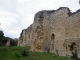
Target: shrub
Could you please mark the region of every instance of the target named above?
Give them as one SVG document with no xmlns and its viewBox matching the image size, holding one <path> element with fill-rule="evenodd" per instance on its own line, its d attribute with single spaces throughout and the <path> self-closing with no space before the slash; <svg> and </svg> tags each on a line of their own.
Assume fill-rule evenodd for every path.
<svg viewBox="0 0 80 60">
<path fill-rule="evenodd" d="M 75 52 L 72 52 L 73 57 L 72 55 L 71 58 L 76 59 L 78 60 L 77 51 L 76 49 Z"/>
<path fill-rule="evenodd" d="M 24 51 L 23 49 L 21 55 L 24 56 L 28 56 L 28 50 L 27 52 L 25 48 Z"/>
<path fill-rule="evenodd" d="M 19 58 L 21 56 L 19 54 L 15 53 L 16 57 Z"/>
</svg>

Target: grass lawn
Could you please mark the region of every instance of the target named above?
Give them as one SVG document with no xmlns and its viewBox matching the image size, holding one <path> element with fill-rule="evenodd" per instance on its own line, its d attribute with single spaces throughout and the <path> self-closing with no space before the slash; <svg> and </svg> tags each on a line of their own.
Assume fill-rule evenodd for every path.
<svg viewBox="0 0 80 60">
<path fill-rule="evenodd" d="M 0 60 L 75 60 L 67 57 L 57 56 L 53 56 L 53 54 L 46 52 L 33 52 L 29 51 L 30 47 L 0 47 Z M 25 48 L 28 52 L 28 56 L 22 56 L 21 54 L 22 50 L 24 50 Z"/>
</svg>

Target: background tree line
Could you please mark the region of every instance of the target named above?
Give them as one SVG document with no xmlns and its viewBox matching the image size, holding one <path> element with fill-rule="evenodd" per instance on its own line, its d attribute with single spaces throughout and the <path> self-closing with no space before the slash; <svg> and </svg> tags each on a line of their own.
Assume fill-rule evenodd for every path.
<svg viewBox="0 0 80 60">
<path fill-rule="evenodd" d="M 18 39 L 17 38 L 13 38 L 15 39 L 9 37 L 5 37 L 3 31 L 0 30 L 0 46 L 7 46 L 4 44 L 6 43 L 2 41 L 6 41 L 10 40 L 10 46 L 17 46 Z"/>
</svg>

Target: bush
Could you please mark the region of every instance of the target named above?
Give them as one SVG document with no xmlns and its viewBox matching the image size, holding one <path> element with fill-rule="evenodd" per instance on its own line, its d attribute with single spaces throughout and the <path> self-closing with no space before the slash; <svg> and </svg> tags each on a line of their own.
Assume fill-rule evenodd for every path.
<svg viewBox="0 0 80 60">
<path fill-rule="evenodd" d="M 23 56 L 28 56 L 28 51 L 25 50 L 27 49 L 24 49 L 21 54 Z"/>
<path fill-rule="evenodd" d="M 19 54 L 15 53 L 16 57 L 19 58 L 21 56 Z"/>
<path fill-rule="evenodd" d="M 2 46 L 2 42 L 4 35 L 3 31 L 0 30 L 0 46 Z"/>
<path fill-rule="evenodd" d="M 77 51 L 76 49 L 75 52 L 72 52 L 73 57 L 72 55 L 71 58 L 76 59 L 78 60 Z"/>
</svg>

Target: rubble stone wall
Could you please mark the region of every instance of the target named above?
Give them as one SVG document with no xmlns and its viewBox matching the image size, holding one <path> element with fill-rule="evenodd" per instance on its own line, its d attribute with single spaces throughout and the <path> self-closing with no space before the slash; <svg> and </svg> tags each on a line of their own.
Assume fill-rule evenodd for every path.
<svg viewBox="0 0 80 60">
<path fill-rule="evenodd" d="M 77 11 L 73 13 L 70 12 L 69 8 L 65 7 L 62 7 L 57 10 L 47 11 L 46 10 L 37 12 L 35 15 L 33 24 L 31 26 L 32 28 L 31 29 L 27 31 L 27 29 L 25 29 L 22 33 L 19 41 L 22 42 L 18 44 L 23 46 L 27 45 L 30 45 L 31 46 L 31 50 L 33 51 L 44 52 L 44 51 L 54 53 L 61 56 L 70 56 L 68 57 L 72 56 L 72 53 L 75 53 L 77 51 L 78 56 L 80 59 L 80 49 L 79 51 L 80 47 L 80 42 L 79 44 L 80 38 L 80 10 Z M 31 37 L 29 39 L 29 33 Z M 27 43 L 30 42 L 30 44 Z M 71 45 L 72 47 L 72 48 L 70 47 Z"/>
</svg>

